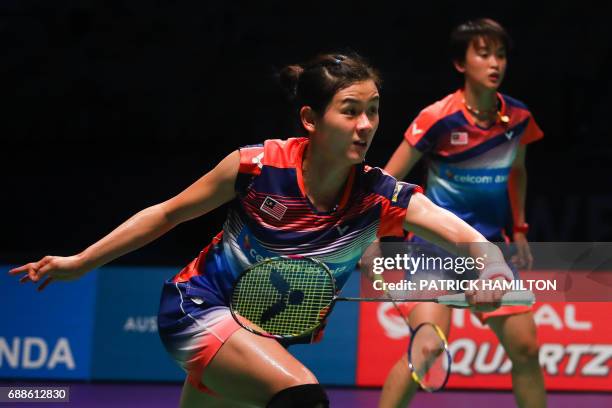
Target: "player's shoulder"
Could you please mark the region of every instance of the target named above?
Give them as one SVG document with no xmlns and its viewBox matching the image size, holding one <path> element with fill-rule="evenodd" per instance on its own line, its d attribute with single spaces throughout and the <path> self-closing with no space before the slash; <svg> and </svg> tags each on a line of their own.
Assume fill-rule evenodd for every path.
<svg viewBox="0 0 612 408">
<path fill-rule="evenodd" d="M 279 139 L 269 139 L 264 142 L 264 151 L 263 164 L 266 165 L 275 167 L 286 168 L 293 167 L 300 161 L 301 155 L 308 141 L 308 139 L 304 137 L 297 137 L 299 138 Z"/>
<path fill-rule="evenodd" d="M 361 172 L 361 186 L 365 191 L 367 193 L 375 194 L 383 197 L 394 203 L 399 201 L 399 197 L 418 191 L 423 192 L 419 186 L 401 181 L 399 181 L 379 167 L 372 167 L 364 165 Z"/>
<path fill-rule="evenodd" d="M 517 109 L 523 110 L 529 112 L 529 109 L 527 105 L 523 102 L 515 98 L 505 94 L 500 94 L 503 99 L 503 100 L 507 106 L 512 108 Z"/>
<path fill-rule="evenodd" d="M 290 138 L 288 139 L 269 139 L 260 144 L 244 146 L 240 148 L 241 162 L 247 162 L 256 164 L 260 167 L 264 165 L 268 166 L 284 168 L 294 167 L 298 161 L 303 148 L 308 138 Z"/>
<path fill-rule="evenodd" d="M 425 117 L 431 120 L 440 120 L 455 113 L 460 110 L 460 101 L 458 101 L 458 95 L 456 91 L 435 102 L 422 109 L 418 116 Z"/>
</svg>

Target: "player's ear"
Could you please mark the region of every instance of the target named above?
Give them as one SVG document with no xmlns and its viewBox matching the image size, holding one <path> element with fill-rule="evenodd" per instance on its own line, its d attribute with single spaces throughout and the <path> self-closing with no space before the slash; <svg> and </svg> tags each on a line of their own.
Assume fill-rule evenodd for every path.
<svg viewBox="0 0 612 408">
<path fill-rule="evenodd" d="M 300 120 L 303 126 L 307 132 L 312 133 L 316 130 L 317 115 L 315 111 L 309 106 L 303 106 L 300 110 Z"/>
<path fill-rule="evenodd" d="M 454 60 L 453 63 L 453 64 L 455 68 L 459 73 L 464 74 L 465 72 L 465 61 Z"/>
</svg>

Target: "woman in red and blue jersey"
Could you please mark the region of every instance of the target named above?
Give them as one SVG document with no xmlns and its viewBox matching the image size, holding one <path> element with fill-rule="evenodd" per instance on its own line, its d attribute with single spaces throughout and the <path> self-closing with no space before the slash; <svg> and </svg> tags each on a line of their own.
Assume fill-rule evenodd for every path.
<svg viewBox="0 0 612 408">
<path fill-rule="evenodd" d="M 498 92 L 506 70 L 510 37 L 500 24 L 490 19 L 481 19 L 460 24 L 451 34 L 451 56 L 455 69 L 464 76 L 464 87 L 422 110 L 406 131 L 403 140 L 384 169 L 401 181 L 421 158 L 427 158 L 428 168 L 426 195 L 434 203 L 450 211 L 464 220 L 492 242 L 506 242 L 505 229 L 510 226 L 517 252 L 513 259 L 516 267 L 531 268 L 532 258 L 526 236 L 528 226 L 525 220 L 525 201 L 527 178 L 525 159 L 527 145 L 544 136 L 527 107 L 517 100 Z M 546 403 L 543 377 L 538 360 L 538 348 L 535 325 L 530 306 L 505 306 L 491 312 L 478 314 L 479 318 L 493 329 L 513 363 L 512 374 L 514 392 L 519 407 L 543 407 Z M 386 380 L 380 403 L 381 407 L 403 407 L 409 402 L 417 388 L 411 379 L 405 356 L 396 363 Z M 418 304 L 410 309 L 410 322 L 413 327 L 424 321 L 435 322 L 449 334 L 451 309 L 437 304 Z"/>
<path fill-rule="evenodd" d="M 300 121 L 308 137 L 264 141 L 261 145 L 243 147 L 229 154 L 216 167 L 175 197 L 139 212 L 106 236 L 77 255 L 67 257 L 49 256 L 10 271 L 15 275 L 25 273 L 21 281 L 41 282 L 41 291 L 52 281 L 74 279 L 154 240 L 179 224 L 207 213 L 225 203 L 229 203 L 229 212 L 222 230 L 189 265 L 164 284 L 158 318 L 159 332 L 166 349 L 187 373 L 181 400 L 182 407 L 222 406 L 313 407 L 328 407 L 327 397 L 314 375 L 274 340 L 258 336 L 240 328 L 228 310 L 230 292 L 240 272 L 260 260 L 271 256 L 298 254 L 317 258 L 328 265 L 341 287 L 370 242 L 381 236 L 402 236 L 405 229 L 419 232 L 425 238 L 442 245 L 464 242 L 487 242 L 484 237 L 459 218 L 431 203 L 416 186 L 397 181 L 379 169 L 366 166 L 363 162 L 379 124 L 380 82 L 377 72 L 357 56 L 324 54 L 305 64 L 289 66 L 281 72 L 281 79 L 298 108 Z M 494 275 L 511 275 L 500 254 L 489 253 L 490 261 L 481 278 Z M 478 292 L 468 298 L 473 305 L 496 303 L 502 294 Z M 475 245 L 470 253 L 474 256 L 482 255 L 480 247 Z"/>
</svg>

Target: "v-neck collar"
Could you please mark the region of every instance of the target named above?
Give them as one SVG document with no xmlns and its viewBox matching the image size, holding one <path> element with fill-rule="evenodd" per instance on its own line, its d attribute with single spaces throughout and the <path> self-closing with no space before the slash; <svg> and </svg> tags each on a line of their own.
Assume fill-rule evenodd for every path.
<svg viewBox="0 0 612 408">
<path fill-rule="evenodd" d="M 295 165 L 297 182 L 300 192 L 311 208 L 316 214 L 330 214 L 343 209 L 347 204 L 351 193 L 355 178 L 357 165 L 353 165 L 346 182 L 344 188 L 340 201 L 335 207 L 328 211 L 321 211 L 316 208 L 307 195 L 304 183 L 303 171 L 302 170 L 303 156 L 309 143 L 309 139 L 305 139 L 305 141 L 300 145 Z"/>
<path fill-rule="evenodd" d="M 506 116 L 507 106 L 502 94 L 498 92 L 496 93 L 496 97 L 500 102 L 500 112 L 497 116 L 495 121 L 489 127 L 485 128 L 477 124 L 473 117 L 467 109 L 463 101 L 465 98 L 465 93 L 463 89 L 458 89 L 455 95 L 457 104 L 458 104 L 463 115 L 467 121 L 470 125 L 482 130 L 489 130 L 500 123 L 499 116 Z"/>
</svg>

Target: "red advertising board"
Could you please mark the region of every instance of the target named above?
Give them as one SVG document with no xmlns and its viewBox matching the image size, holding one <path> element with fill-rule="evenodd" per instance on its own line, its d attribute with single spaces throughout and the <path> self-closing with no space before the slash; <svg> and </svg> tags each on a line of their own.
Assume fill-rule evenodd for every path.
<svg viewBox="0 0 612 408">
<path fill-rule="evenodd" d="M 610 303 L 594 302 L 552 302 L 548 303 L 537 303 L 534 307 L 534 315 L 538 329 L 538 339 L 540 346 L 540 362 L 544 370 L 547 390 L 575 390 L 612 391 L 612 319 L 610 315 Z M 492 331 L 465 309 L 454 309 L 452 318 L 451 333 L 449 341 L 453 359 L 451 376 L 446 388 L 511 389 L 510 371 L 511 364 Z M 357 369 L 356 382 L 358 386 L 380 386 L 394 363 L 406 352 L 409 336 L 407 327 L 392 305 L 387 303 L 364 303 L 360 305 Z"/>
</svg>

